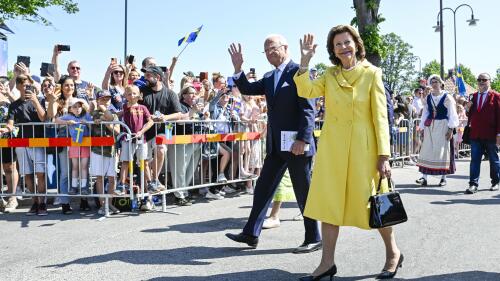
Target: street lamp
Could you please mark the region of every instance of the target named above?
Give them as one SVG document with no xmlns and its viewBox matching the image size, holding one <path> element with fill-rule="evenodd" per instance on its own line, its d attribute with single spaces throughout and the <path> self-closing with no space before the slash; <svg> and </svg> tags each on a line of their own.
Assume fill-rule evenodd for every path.
<svg viewBox="0 0 500 281">
<path fill-rule="evenodd" d="M 435 29 L 435 32 L 440 32 L 442 37 L 443 26 L 444 27 L 442 24 L 442 11 L 446 10 L 450 10 L 453 14 L 454 24 L 454 40 L 455 62 L 455 72 L 457 68 L 457 52 L 456 25 L 456 13 L 458 9 L 465 6 L 471 9 L 471 18 L 467 21 L 469 26 L 473 26 L 477 25 L 477 21 L 479 21 L 479 19 L 474 18 L 474 15 L 473 10 L 471 6 L 467 4 L 462 4 L 453 9 L 447 7 L 441 9 L 437 16 L 437 25 L 432 27 Z M 443 76 L 444 72 L 443 49 L 442 44 L 443 46 L 443 42 L 441 40 L 441 75 Z"/>
<path fill-rule="evenodd" d="M 127 64 L 126 59 L 127 61 L 127 34 L 128 14 L 128 0 L 125 0 L 125 4 L 124 19 L 124 62 L 125 66 Z"/>
</svg>

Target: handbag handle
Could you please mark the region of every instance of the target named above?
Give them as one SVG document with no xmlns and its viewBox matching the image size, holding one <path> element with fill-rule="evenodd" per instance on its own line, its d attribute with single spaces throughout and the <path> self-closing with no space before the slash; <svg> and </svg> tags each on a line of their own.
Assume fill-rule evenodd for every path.
<svg viewBox="0 0 500 281">
<path fill-rule="evenodd" d="M 394 192 L 396 189 L 395 190 L 395 185 L 391 177 L 386 177 L 388 181 L 389 186 L 389 190 L 390 192 Z M 376 193 L 379 194 L 380 194 L 381 185 L 383 178 L 381 177 L 379 177 L 379 180 L 377 189 Z"/>
</svg>

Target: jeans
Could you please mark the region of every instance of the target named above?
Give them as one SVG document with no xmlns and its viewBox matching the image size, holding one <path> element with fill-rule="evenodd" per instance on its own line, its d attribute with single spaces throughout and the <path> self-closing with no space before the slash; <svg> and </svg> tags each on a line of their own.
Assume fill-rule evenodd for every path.
<svg viewBox="0 0 500 281">
<path fill-rule="evenodd" d="M 56 169 L 59 168 L 59 193 L 62 195 L 67 195 L 68 193 L 68 181 L 69 183 L 68 176 L 68 150 L 69 149 L 65 148 L 58 154 L 58 159 L 56 167 Z M 60 199 L 61 204 L 69 204 L 70 202 L 70 197 L 64 196 L 59 196 L 59 201 Z"/>
<path fill-rule="evenodd" d="M 489 157 L 490 167 L 490 173 L 491 181 L 492 185 L 499 183 L 500 163 L 498 153 L 498 149 L 495 141 L 471 140 L 471 153 L 470 174 L 470 178 L 469 185 L 473 185 L 478 186 L 479 176 L 480 176 L 481 162 L 483 151 L 487 150 L 486 151 Z"/>
</svg>

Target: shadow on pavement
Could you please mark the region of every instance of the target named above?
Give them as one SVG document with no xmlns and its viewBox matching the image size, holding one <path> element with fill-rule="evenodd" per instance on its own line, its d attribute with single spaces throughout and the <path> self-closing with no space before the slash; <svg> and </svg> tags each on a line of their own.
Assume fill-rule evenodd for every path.
<svg viewBox="0 0 500 281">
<path fill-rule="evenodd" d="M 399 193 L 404 194 L 428 195 L 455 195 L 464 194 L 464 191 L 451 191 L 446 189 L 446 187 L 430 186 L 422 187 L 414 185 L 396 185 L 396 189 L 397 189 Z"/>
<path fill-rule="evenodd" d="M 231 257 L 246 256 L 255 256 L 272 255 L 289 254 L 293 249 L 249 250 L 245 250 L 240 247 L 184 247 L 184 248 L 161 250 L 136 250 L 120 251 L 102 255 L 92 256 L 81 258 L 65 263 L 52 265 L 42 266 L 42 268 L 58 268 L 73 265 L 83 265 L 98 264 L 113 261 L 119 261 L 130 264 L 141 265 L 208 265 L 213 263 L 205 260 L 218 259 Z"/>
<path fill-rule="evenodd" d="M 436 280 L 445 281 L 495 281 L 500 280 L 500 273 L 489 272 L 479 271 L 469 271 L 467 272 L 453 273 L 438 275 L 428 276 L 416 278 L 406 279 L 401 278 L 401 279 L 397 278 L 396 280 L 427 281 L 432 281 Z"/>
<path fill-rule="evenodd" d="M 272 281 L 285 280 L 297 280 L 306 274 L 298 274 L 290 273 L 285 271 L 274 269 L 266 269 L 264 270 L 251 271 L 243 272 L 238 272 L 225 274 L 221 274 L 209 276 L 189 276 L 167 277 L 160 277 L 147 280 L 150 281 L 202 281 L 234 281 L 236 280 L 241 281 L 268 280 Z"/>
<path fill-rule="evenodd" d="M 298 208 L 298 205 L 296 201 L 291 201 L 289 202 L 282 202 L 281 207 L 282 208 Z M 237 208 L 244 209 L 250 209 L 253 207 L 251 206 L 241 206 Z"/>
<path fill-rule="evenodd" d="M 500 195 L 495 195 L 494 198 L 484 199 L 477 199 L 473 197 L 470 198 L 472 199 L 451 199 L 444 201 L 437 201 L 431 202 L 429 203 L 439 205 L 460 204 L 483 205 L 496 205 L 500 204 Z"/>
<path fill-rule="evenodd" d="M 163 228 L 158 228 L 141 230 L 141 232 L 148 233 L 157 233 L 173 231 L 177 231 L 181 233 L 200 233 L 219 232 L 234 229 L 242 229 L 248 218 L 246 216 L 241 218 L 223 218 L 214 220 L 199 222 L 183 224 L 174 225 Z"/>
</svg>

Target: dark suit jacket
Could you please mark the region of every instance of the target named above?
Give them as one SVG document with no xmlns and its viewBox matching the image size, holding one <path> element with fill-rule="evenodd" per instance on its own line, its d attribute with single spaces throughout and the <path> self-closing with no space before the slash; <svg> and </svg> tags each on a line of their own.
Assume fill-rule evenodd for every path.
<svg viewBox="0 0 500 281">
<path fill-rule="evenodd" d="M 497 134 L 500 134 L 500 95 L 494 91 L 490 90 L 487 95 L 486 101 L 484 101 L 483 105 L 480 111 L 478 113 L 477 106 L 479 101 L 477 92 L 473 94 L 472 106 L 468 113 L 468 116 L 470 120 L 470 138 L 474 140 L 486 140 L 495 141 Z"/>
<path fill-rule="evenodd" d="M 313 156 L 316 150 L 313 138 L 314 122 L 314 105 L 312 100 L 302 98 L 297 96 L 297 89 L 293 77 L 298 70 L 299 66 L 295 63 L 290 61 L 285 68 L 276 87 L 276 93 L 274 89 L 274 72 L 272 71 L 265 74 L 263 78 L 255 82 L 250 83 L 243 72 L 235 82 L 242 95 L 265 95 L 268 109 L 267 138 L 266 148 L 268 154 L 281 151 L 281 131 L 298 131 L 297 139 L 301 140 L 310 145 L 310 149 L 303 154 L 306 156 Z"/>
</svg>

